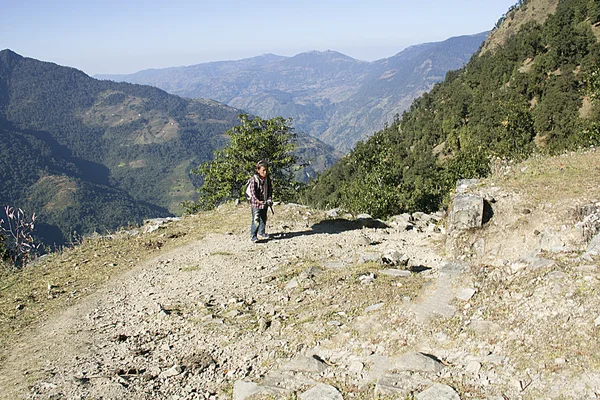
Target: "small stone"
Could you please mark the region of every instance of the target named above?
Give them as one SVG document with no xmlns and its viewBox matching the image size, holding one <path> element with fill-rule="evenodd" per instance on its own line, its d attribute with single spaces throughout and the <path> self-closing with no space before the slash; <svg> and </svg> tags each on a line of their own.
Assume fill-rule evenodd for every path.
<svg viewBox="0 0 600 400">
<path fill-rule="evenodd" d="M 406 353 L 396 360 L 395 368 L 400 371 L 410 371 L 433 372 L 437 373 L 443 369 L 444 365 L 440 362 L 436 360 L 432 357 L 418 352 L 412 353 Z"/>
<path fill-rule="evenodd" d="M 375 279 L 375 275 L 372 273 L 371 273 L 367 275 L 362 275 L 358 277 L 359 282 L 362 284 L 371 284 Z"/>
<path fill-rule="evenodd" d="M 449 338 L 449 337 L 446 333 L 442 332 L 436 332 L 438 333 L 434 334 L 434 338 L 439 342 L 446 342 Z"/>
<path fill-rule="evenodd" d="M 456 297 L 460 300 L 467 301 L 469 301 L 476 292 L 476 290 L 471 288 L 464 288 L 460 290 Z"/>
<path fill-rule="evenodd" d="M 161 371 L 160 367 L 156 365 L 154 365 L 149 368 L 148 369 L 147 373 L 152 377 L 156 377 L 160 375 Z"/>
<path fill-rule="evenodd" d="M 382 303 L 379 303 L 366 307 L 364 311 L 366 313 L 370 312 L 375 311 L 381 308 L 386 303 L 380 302 Z"/>
<path fill-rule="evenodd" d="M 239 381 L 234 382 L 233 395 L 233 400 L 242 400 L 250 397 L 256 394 L 260 393 L 260 387 L 257 383 L 251 382 Z"/>
<path fill-rule="evenodd" d="M 275 332 L 279 332 L 281 329 L 282 325 L 281 321 L 277 319 L 273 319 L 270 324 L 269 329 L 270 330 Z"/>
<path fill-rule="evenodd" d="M 416 395 L 416 400 L 460 400 L 459 395 L 449 386 L 437 383 L 432 386 L 424 391 Z"/>
<path fill-rule="evenodd" d="M 338 217 L 342 210 L 338 208 L 334 208 L 326 212 L 326 215 L 332 218 Z"/>
<path fill-rule="evenodd" d="M 380 272 L 381 274 L 394 277 L 409 277 L 411 276 L 411 272 L 407 270 L 393 269 L 387 269 Z"/>
<path fill-rule="evenodd" d="M 324 384 L 320 384 L 316 386 L 303 393 L 299 395 L 300 400 L 343 400 L 341 393 L 334 387 L 330 385 Z"/>
<path fill-rule="evenodd" d="M 527 267 L 528 267 L 528 263 L 523 261 L 524 260 L 519 260 L 510 264 L 510 270 L 512 274 L 515 274 L 521 270 Z"/>
<path fill-rule="evenodd" d="M 388 250 L 383 254 L 381 259 L 383 263 L 392 266 L 407 266 L 409 261 L 409 257 L 403 254 L 396 250 Z"/>
<path fill-rule="evenodd" d="M 355 360 L 350 365 L 348 369 L 350 373 L 358 374 L 362 372 L 364 368 L 364 364 L 362 362 Z"/>
<path fill-rule="evenodd" d="M 181 374 L 182 370 L 181 366 L 177 365 L 174 365 L 170 368 L 160 373 L 159 378 L 164 379 L 175 376 Z"/>
<path fill-rule="evenodd" d="M 316 357 L 297 356 L 282 368 L 284 371 L 307 372 L 313 372 L 320 373 L 326 370 L 329 367 L 325 363 Z"/>
<path fill-rule="evenodd" d="M 498 365 L 502 364 L 506 359 L 506 357 L 502 356 L 495 355 L 491 354 L 491 355 L 486 356 L 483 361 L 487 363 Z"/>
<path fill-rule="evenodd" d="M 228 312 L 227 312 L 224 316 L 231 319 L 232 318 L 234 318 L 242 314 L 241 313 L 239 310 L 232 310 Z"/>
<path fill-rule="evenodd" d="M 206 369 L 212 365 L 216 365 L 215 361 L 211 354 L 205 351 L 201 351 L 196 354 L 184 357 L 182 364 L 186 369 L 202 371 Z"/>
<path fill-rule="evenodd" d="M 367 246 L 371 245 L 373 243 L 372 239 L 365 235 L 360 235 L 357 240 L 358 245 L 362 245 Z"/>
<path fill-rule="evenodd" d="M 475 361 L 470 361 L 466 366 L 465 370 L 470 373 L 476 375 L 474 374 L 478 374 L 481 368 L 481 364 L 479 362 Z"/>
<path fill-rule="evenodd" d="M 311 266 L 300 274 L 298 278 L 300 280 L 304 280 L 313 278 L 318 275 L 322 273 L 324 271 L 320 268 L 315 266 Z"/>
<path fill-rule="evenodd" d="M 289 281 L 289 283 L 285 286 L 285 290 L 291 290 L 298 287 L 299 285 L 298 280 L 295 278 L 294 278 Z"/>
<path fill-rule="evenodd" d="M 359 263 L 361 263 L 374 262 L 379 261 L 380 257 L 378 254 L 368 253 L 363 253 L 359 258 Z"/>
<path fill-rule="evenodd" d="M 497 323 L 489 321 L 481 320 L 472 320 L 469 324 L 469 328 L 476 333 L 481 335 L 492 334 L 499 331 L 501 327 Z"/>
</svg>

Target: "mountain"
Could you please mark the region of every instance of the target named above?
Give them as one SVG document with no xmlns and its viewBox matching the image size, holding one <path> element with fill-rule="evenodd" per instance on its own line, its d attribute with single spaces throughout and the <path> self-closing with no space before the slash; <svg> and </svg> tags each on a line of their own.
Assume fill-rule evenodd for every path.
<svg viewBox="0 0 600 400">
<path fill-rule="evenodd" d="M 407 211 L 437 210 L 446 202 L 458 179 L 486 176 L 494 168 L 504 168 L 500 161 L 524 159 L 533 154 L 554 154 L 600 144 L 600 5 L 597 1 L 577 0 L 530 0 L 518 2 L 501 20 L 484 45 L 461 70 L 448 73 L 445 80 L 413 102 L 408 111 L 363 143 L 359 143 L 353 150 L 314 182 L 303 197 L 310 205 L 322 207 L 341 207 L 354 212 L 368 212 L 376 216 L 392 215 Z"/>
<path fill-rule="evenodd" d="M 190 169 L 211 158 L 214 150 L 226 143 L 224 132 L 237 123 L 238 110 L 213 101 L 183 99 L 153 87 L 96 80 L 75 69 L 23 57 L 9 50 L 3 50 L 0 55 L 0 177 L 3 184 L 0 188 L 0 204 L 10 204 L 38 214 L 40 235 L 46 243 L 62 244 L 69 240 L 72 233 L 82 234 L 140 222 L 144 218 L 168 215 L 176 211 L 179 203 L 194 196 L 194 186 L 189 176 Z"/>
<path fill-rule="evenodd" d="M 314 136 L 332 145 L 338 150 L 346 152 L 359 140 L 363 140 L 392 120 L 394 116 L 406 110 L 414 98 L 431 89 L 435 83 L 443 80 L 447 71 L 457 69 L 464 65 L 485 39 L 487 32 L 475 35 L 455 37 L 442 42 L 422 44 L 408 48 L 392 57 L 374 62 L 360 61 L 334 51 L 313 51 L 288 57 L 269 54 L 243 60 L 206 63 L 184 67 L 147 70 L 128 75 L 95 75 L 96 78 L 156 86 L 170 93 L 191 98 L 209 98 L 267 118 L 278 116 L 293 118 L 296 131 Z"/>
<path fill-rule="evenodd" d="M 211 100 L 181 98 L 150 86 L 96 80 L 75 69 L 23 57 L 10 50 L 2 50 L 0 54 L 0 160 L 0 205 L 7 204 L 35 212 L 38 216 L 38 235 L 45 244 L 62 244 L 70 240 L 74 232 L 78 235 L 139 223 L 145 218 L 177 214 L 182 211 L 181 202 L 195 199 L 200 179 L 188 172 L 202 162 L 212 159 L 214 150 L 225 145 L 228 139 L 223 133 L 239 123 L 238 116 L 242 111 Z M 339 157 L 331 147 L 314 138 L 299 134 L 297 156 L 310 163 L 298 172 L 297 179 L 306 181 L 334 163 Z"/>
<path fill-rule="evenodd" d="M 436 83 L 444 79 L 447 72 L 462 67 L 482 44 L 488 32 L 475 35 L 455 37 L 442 42 L 428 43 L 410 47 L 392 57 L 373 62 L 369 74 L 362 83 L 359 89 L 346 100 L 338 105 L 330 119 L 328 128 L 319 137 L 327 143 L 331 143 L 334 147 L 347 149 L 358 141 L 364 139 L 394 120 L 395 115 L 399 115 L 409 108 L 414 99 L 431 90 Z"/>
</svg>

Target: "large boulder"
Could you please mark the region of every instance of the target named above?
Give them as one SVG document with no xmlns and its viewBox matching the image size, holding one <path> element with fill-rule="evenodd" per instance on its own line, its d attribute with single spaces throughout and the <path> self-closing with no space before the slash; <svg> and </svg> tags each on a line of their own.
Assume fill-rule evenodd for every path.
<svg viewBox="0 0 600 400">
<path fill-rule="evenodd" d="M 484 209 L 485 205 L 484 198 L 476 194 L 462 193 L 456 195 L 453 200 L 448 218 L 446 242 L 446 251 L 449 256 L 454 257 L 458 257 L 471 250 L 470 246 L 464 242 L 467 237 L 466 233 L 471 230 L 481 228 L 484 220 Z M 470 249 L 465 249 L 465 245 Z"/>
<path fill-rule="evenodd" d="M 472 194 L 460 194 L 454 197 L 451 211 L 449 217 L 448 231 L 451 232 L 457 230 L 463 231 L 468 229 L 481 227 L 483 223 L 484 203 L 484 199 L 478 195 Z"/>
</svg>

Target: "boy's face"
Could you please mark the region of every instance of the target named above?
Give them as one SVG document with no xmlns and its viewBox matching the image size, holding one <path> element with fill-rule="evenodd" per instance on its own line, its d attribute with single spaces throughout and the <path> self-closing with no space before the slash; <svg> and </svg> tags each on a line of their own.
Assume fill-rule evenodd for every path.
<svg viewBox="0 0 600 400">
<path fill-rule="evenodd" d="M 257 172 L 261 178 L 265 178 L 267 173 L 267 168 L 263 166 L 262 166 L 257 169 Z"/>
</svg>

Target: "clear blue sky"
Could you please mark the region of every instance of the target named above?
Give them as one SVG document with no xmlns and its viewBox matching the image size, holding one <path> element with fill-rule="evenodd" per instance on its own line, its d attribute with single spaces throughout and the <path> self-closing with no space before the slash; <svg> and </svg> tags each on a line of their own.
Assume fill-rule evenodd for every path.
<svg viewBox="0 0 600 400">
<path fill-rule="evenodd" d="M 131 73 L 144 69 L 188 65 L 221 60 L 234 60 L 270 53 L 288 56 L 311 50 L 334 50 L 360 60 L 371 61 L 392 56 L 408 46 L 426 42 L 441 41 L 453 36 L 477 33 L 492 29 L 497 21 L 518 0 L 300 0 L 296 1 L 276 0 L 213 0 L 209 1 L 141 0 L 0 0 L 0 50 L 8 48 L 21 55 L 80 69 L 90 75 L 105 73 Z"/>
</svg>

